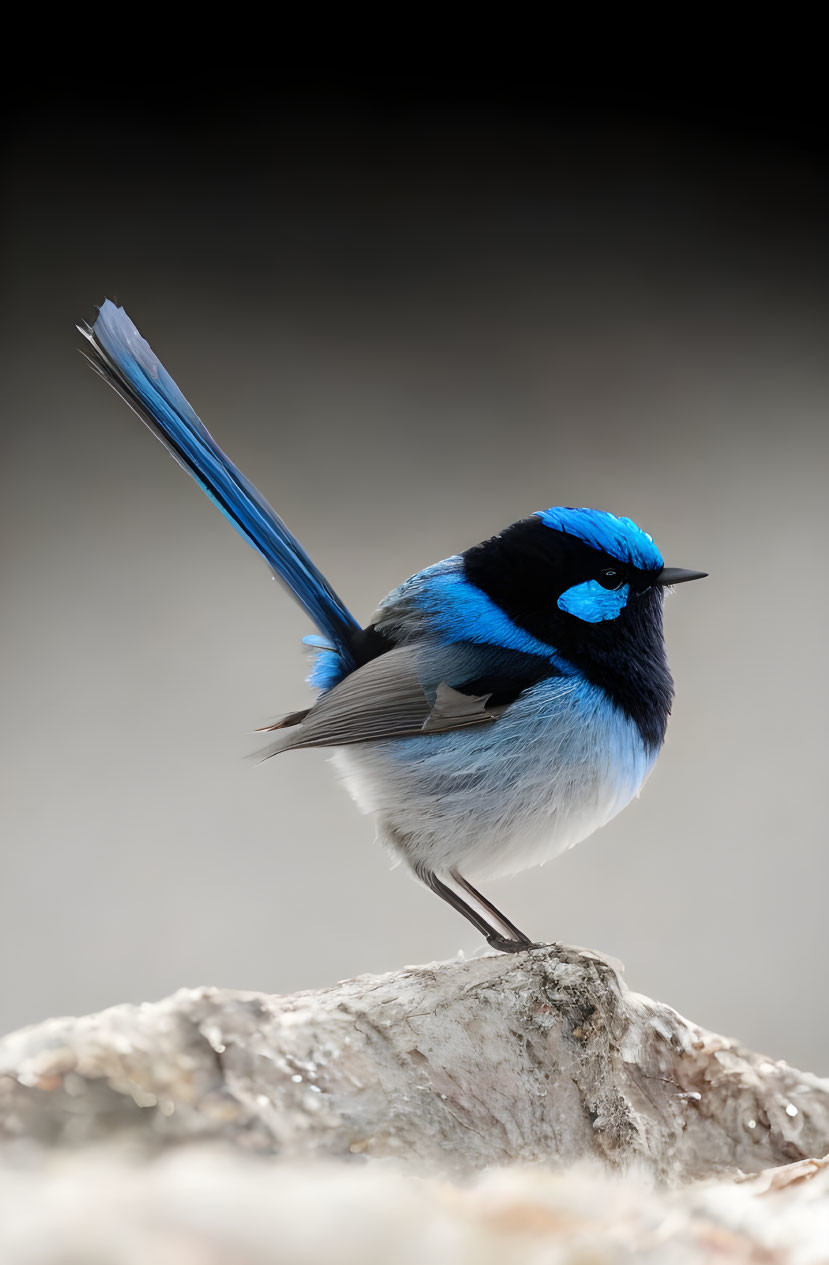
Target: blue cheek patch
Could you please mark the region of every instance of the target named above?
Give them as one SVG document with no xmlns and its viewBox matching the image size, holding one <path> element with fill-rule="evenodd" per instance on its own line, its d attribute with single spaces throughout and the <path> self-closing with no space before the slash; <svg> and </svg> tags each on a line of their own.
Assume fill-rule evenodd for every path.
<svg viewBox="0 0 829 1265">
<path fill-rule="evenodd" d="M 560 595 L 557 604 L 560 609 L 586 622 L 596 623 L 617 618 L 626 605 L 630 590 L 627 584 L 615 590 L 607 590 L 596 580 L 591 580 L 572 587 Z"/>
</svg>

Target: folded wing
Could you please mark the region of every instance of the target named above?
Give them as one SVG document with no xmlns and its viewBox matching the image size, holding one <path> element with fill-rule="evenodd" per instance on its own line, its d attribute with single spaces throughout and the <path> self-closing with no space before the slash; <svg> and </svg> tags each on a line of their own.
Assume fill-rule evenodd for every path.
<svg viewBox="0 0 829 1265">
<path fill-rule="evenodd" d="M 276 727 L 285 730 L 269 754 L 296 748 L 344 745 L 388 738 L 439 733 L 470 726 L 495 723 L 515 698 L 536 682 L 559 674 L 555 666 L 540 656 L 518 654 L 495 647 L 461 643 L 442 645 L 422 644 L 396 647 L 365 664 L 320 697 L 307 713 L 295 713 Z"/>
</svg>

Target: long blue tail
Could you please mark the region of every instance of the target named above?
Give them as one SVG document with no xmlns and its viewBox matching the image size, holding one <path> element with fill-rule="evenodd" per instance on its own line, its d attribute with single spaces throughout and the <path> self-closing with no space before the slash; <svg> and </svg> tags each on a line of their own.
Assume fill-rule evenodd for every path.
<svg viewBox="0 0 829 1265">
<path fill-rule="evenodd" d="M 361 628 L 278 515 L 221 450 L 123 309 L 106 299 L 92 327 L 78 327 L 92 346 L 88 358 L 93 367 L 125 400 L 222 511 L 234 527 L 263 556 L 277 576 L 338 653 L 346 672 L 354 669 L 353 641 Z"/>
</svg>

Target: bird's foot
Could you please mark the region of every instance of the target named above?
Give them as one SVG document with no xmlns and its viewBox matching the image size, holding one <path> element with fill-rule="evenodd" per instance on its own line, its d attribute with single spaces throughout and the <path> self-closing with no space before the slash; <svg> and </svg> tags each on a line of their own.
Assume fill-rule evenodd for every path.
<svg viewBox="0 0 829 1265">
<path fill-rule="evenodd" d="M 499 935 L 494 934 L 486 937 L 490 946 L 501 952 L 508 953 L 517 953 L 536 948 L 541 946 L 531 941 L 526 936 L 519 939 L 509 939 Z"/>
</svg>

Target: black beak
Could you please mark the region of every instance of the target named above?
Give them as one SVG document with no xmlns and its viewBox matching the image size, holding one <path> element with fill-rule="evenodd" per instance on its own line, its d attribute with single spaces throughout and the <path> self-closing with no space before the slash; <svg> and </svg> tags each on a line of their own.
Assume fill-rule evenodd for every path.
<svg viewBox="0 0 829 1265">
<path fill-rule="evenodd" d="M 685 569 L 664 567 L 655 578 L 654 583 L 659 586 L 671 586 L 707 577 L 708 573 Z"/>
</svg>

